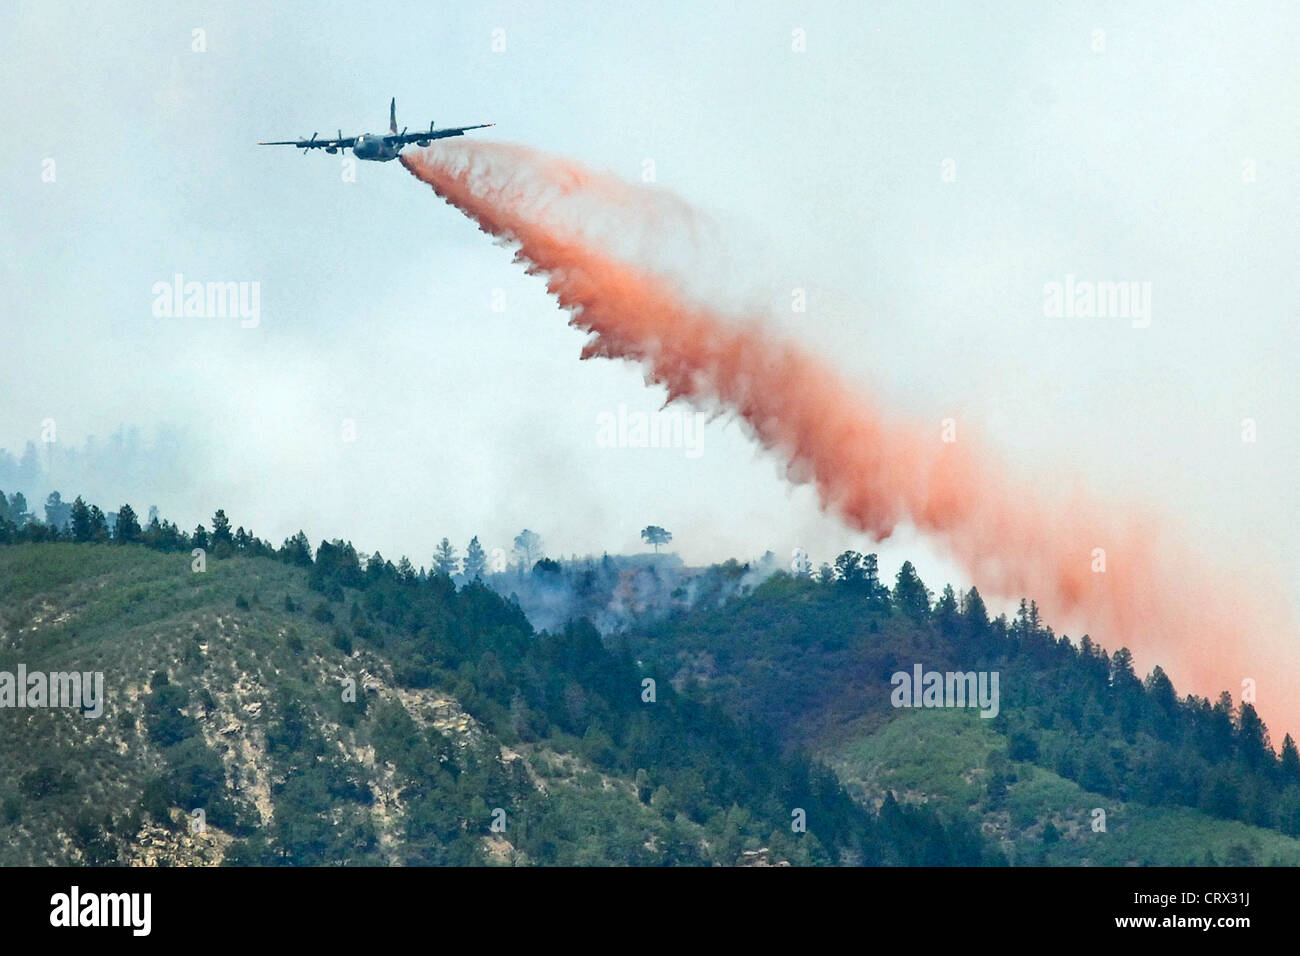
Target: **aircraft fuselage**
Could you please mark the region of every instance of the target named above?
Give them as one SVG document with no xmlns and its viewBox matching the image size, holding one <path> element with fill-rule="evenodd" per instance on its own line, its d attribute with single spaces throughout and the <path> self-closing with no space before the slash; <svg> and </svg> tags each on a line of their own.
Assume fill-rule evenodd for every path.
<svg viewBox="0 0 1300 956">
<path fill-rule="evenodd" d="M 389 142 L 383 134 L 362 134 L 356 138 L 353 148 L 354 155 L 359 159 L 363 160 L 384 162 L 394 160 L 402 149 L 402 144 Z"/>
</svg>

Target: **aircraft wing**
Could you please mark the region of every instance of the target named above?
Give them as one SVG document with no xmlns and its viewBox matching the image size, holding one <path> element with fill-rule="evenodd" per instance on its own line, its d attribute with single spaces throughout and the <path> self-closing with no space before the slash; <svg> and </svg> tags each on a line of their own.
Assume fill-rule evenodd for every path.
<svg viewBox="0 0 1300 956">
<path fill-rule="evenodd" d="M 257 145 L 289 145 L 304 149 L 320 148 L 329 149 L 336 149 L 349 148 L 354 145 L 356 137 L 321 140 L 314 136 L 310 139 L 291 141 L 277 141 L 261 142 Z"/>
<path fill-rule="evenodd" d="M 385 139 L 391 143 L 399 143 L 403 145 L 416 142 L 420 142 L 463 135 L 467 131 L 494 126 L 496 124 L 480 124 L 463 127 L 456 127 L 427 130 L 388 135 Z"/>
</svg>

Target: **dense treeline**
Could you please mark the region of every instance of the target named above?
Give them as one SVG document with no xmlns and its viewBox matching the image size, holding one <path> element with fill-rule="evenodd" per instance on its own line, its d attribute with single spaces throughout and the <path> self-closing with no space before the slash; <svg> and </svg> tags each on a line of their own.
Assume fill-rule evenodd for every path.
<svg viewBox="0 0 1300 956">
<path fill-rule="evenodd" d="M 29 509 L 25 498 L 20 492 L 8 497 L 0 491 L 0 544 L 64 541 L 139 544 L 161 551 L 176 552 L 201 548 L 212 551 L 216 557 L 228 557 L 236 553 L 252 556 L 272 557 L 292 563 L 310 564 L 311 547 L 302 531 L 287 540 L 278 549 L 241 526 L 233 531 L 223 509 L 213 515 L 211 532 L 200 523 L 192 532 L 186 532 L 173 523 L 159 517 L 154 508 L 145 524 L 129 504 L 122 505 L 117 512 L 105 513 L 98 505 L 88 504 L 79 496 L 72 503 L 64 502 L 58 492 L 51 493 L 45 505 L 46 521 L 40 521 Z"/>
</svg>

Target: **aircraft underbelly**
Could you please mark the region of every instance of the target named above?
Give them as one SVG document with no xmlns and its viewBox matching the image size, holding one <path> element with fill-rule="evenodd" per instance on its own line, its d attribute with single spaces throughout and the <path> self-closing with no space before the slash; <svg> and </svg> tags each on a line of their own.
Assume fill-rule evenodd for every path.
<svg viewBox="0 0 1300 956">
<path fill-rule="evenodd" d="M 396 158 L 399 152 L 388 147 L 369 147 L 362 150 L 359 150 L 354 147 L 353 151 L 358 159 L 369 161 L 384 162 L 390 161 Z"/>
</svg>

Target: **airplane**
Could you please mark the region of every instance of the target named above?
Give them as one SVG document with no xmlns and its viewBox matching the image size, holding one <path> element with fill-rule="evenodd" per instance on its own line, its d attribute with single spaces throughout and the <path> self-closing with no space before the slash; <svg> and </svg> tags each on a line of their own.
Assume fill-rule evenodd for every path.
<svg viewBox="0 0 1300 956">
<path fill-rule="evenodd" d="M 466 131 L 490 127 L 496 124 L 484 124 L 455 128 L 436 129 L 432 120 L 428 130 L 409 134 L 405 127 L 399 134 L 396 124 L 394 97 L 390 103 L 390 134 L 363 134 L 345 139 L 340 131 L 337 139 L 318 140 L 315 132 L 308 140 L 262 142 L 257 145 L 290 145 L 303 149 L 305 155 L 311 149 L 324 149 L 326 153 L 333 154 L 350 147 L 357 159 L 385 162 L 396 158 L 403 147 L 411 143 L 421 146 L 428 146 L 431 140 L 463 135 Z"/>
</svg>

